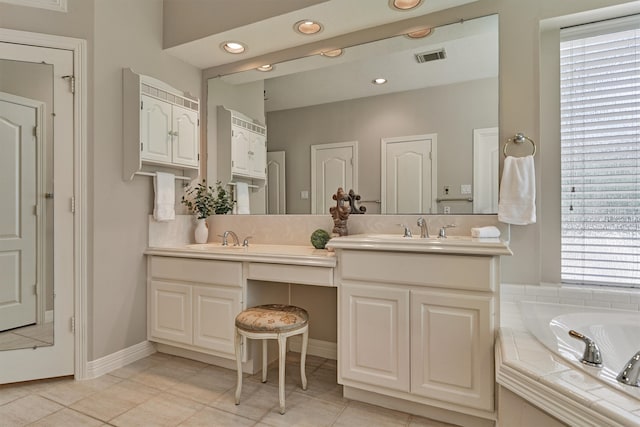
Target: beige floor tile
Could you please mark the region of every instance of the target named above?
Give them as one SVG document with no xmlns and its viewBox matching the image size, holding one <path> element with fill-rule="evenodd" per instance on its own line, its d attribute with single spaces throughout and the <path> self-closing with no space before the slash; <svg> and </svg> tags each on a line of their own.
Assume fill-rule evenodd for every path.
<svg viewBox="0 0 640 427">
<path fill-rule="evenodd" d="M 100 421 L 88 416 L 67 408 L 64 409 L 41 419 L 35 423 L 28 425 L 31 427 L 98 427 L 105 425 Z"/>
<path fill-rule="evenodd" d="M 103 421 L 108 421 L 116 417 L 159 394 L 160 390 L 130 381 L 125 380 L 104 390 L 91 395 L 74 403 L 71 408 L 78 411 Z"/>
<path fill-rule="evenodd" d="M 211 406 L 221 410 L 255 420 L 260 420 L 272 408 L 278 405 L 278 388 L 269 384 L 265 384 L 254 382 L 245 381 L 243 385 L 240 404 L 235 406 L 235 387 L 228 391 L 210 405 Z"/>
<path fill-rule="evenodd" d="M 458 427 L 458 426 L 425 418 L 416 416 L 412 416 L 409 422 L 408 426 L 411 427 Z"/>
<path fill-rule="evenodd" d="M 220 427 L 233 427 L 254 426 L 256 421 L 209 407 L 206 407 L 179 425 L 181 427 L 209 427 L 213 426 Z"/>
<path fill-rule="evenodd" d="M 408 424 L 410 417 L 408 414 L 358 402 L 352 401 L 339 417 L 334 425 L 336 426 L 355 427 L 368 427 L 373 426 L 380 427 L 405 426 Z"/>
<path fill-rule="evenodd" d="M 335 421 L 345 408 L 345 405 L 340 405 L 325 401 L 308 397 L 294 393 L 286 397 L 285 404 L 286 411 L 285 414 L 280 414 L 279 404 L 272 408 L 269 413 L 262 418 L 260 422 L 266 425 L 277 427 L 296 426 L 302 427 L 307 426 L 321 427 L 324 426 L 332 426 Z"/>
<path fill-rule="evenodd" d="M 0 406 L 5 404 L 18 399 L 27 395 L 30 394 L 27 388 L 23 387 L 9 386 L 0 386 Z"/>
<path fill-rule="evenodd" d="M 108 375 L 105 375 L 91 380 L 76 381 L 72 379 L 58 382 L 53 382 L 49 384 L 44 384 L 38 389 L 37 393 L 42 396 L 66 406 L 70 405 L 97 392 L 105 389 L 123 380 L 119 378 Z"/>
<path fill-rule="evenodd" d="M 215 367 L 208 367 L 199 371 L 195 374 L 183 380 L 167 390 L 169 393 L 189 398 L 198 402 L 205 404 L 210 404 L 220 397 L 226 392 L 232 389 L 235 390 L 236 384 L 236 372 L 227 369 Z"/>
<path fill-rule="evenodd" d="M 0 422 L 3 427 L 23 426 L 38 420 L 64 408 L 62 406 L 52 401 L 36 395 L 28 395 L 1 406 L 0 407 Z"/>
<path fill-rule="evenodd" d="M 152 398 L 110 421 L 110 424 L 121 427 L 176 426 L 189 418 L 203 408 L 203 405 L 190 400 L 167 394 L 163 394 Z"/>
</svg>

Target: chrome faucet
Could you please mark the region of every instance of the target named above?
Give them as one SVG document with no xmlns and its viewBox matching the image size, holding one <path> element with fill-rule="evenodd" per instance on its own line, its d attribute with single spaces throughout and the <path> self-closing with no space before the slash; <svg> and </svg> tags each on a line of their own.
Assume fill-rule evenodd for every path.
<svg viewBox="0 0 640 427">
<path fill-rule="evenodd" d="M 407 225 L 403 224 L 398 224 L 401 228 L 402 226 L 404 230 L 403 235 L 403 237 L 407 238 L 411 238 L 412 237 L 412 233 L 410 229 Z"/>
<path fill-rule="evenodd" d="M 638 351 L 629 361 L 622 370 L 616 378 L 620 382 L 624 384 L 636 387 L 640 387 L 640 351 Z"/>
<path fill-rule="evenodd" d="M 228 246 L 228 238 L 229 234 L 233 239 L 234 243 L 234 246 L 239 246 L 240 244 L 238 236 L 232 231 L 228 230 L 229 231 L 225 231 L 221 237 L 223 238 L 222 245 L 223 246 Z"/>
<path fill-rule="evenodd" d="M 417 225 L 419 226 L 421 231 L 420 236 L 422 238 L 430 238 L 429 234 L 427 221 L 422 217 L 419 217 L 417 221 Z"/>
<path fill-rule="evenodd" d="M 574 338 L 581 340 L 586 344 L 583 356 L 581 362 L 586 365 L 596 367 L 602 367 L 602 359 L 600 351 L 598 347 L 594 341 L 588 337 L 574 330 L 570 330 L 569 335 Z"/>
<path fill-rule="evenodd" d="M 450 228 L 454 228 L 457 226 L 454 224 L 448 224 L 450 225 L 445 225 L 440 228 L 438 237 L 441 238 L 447 238 L 446 231 L 446 229 Z"/>
</svg>

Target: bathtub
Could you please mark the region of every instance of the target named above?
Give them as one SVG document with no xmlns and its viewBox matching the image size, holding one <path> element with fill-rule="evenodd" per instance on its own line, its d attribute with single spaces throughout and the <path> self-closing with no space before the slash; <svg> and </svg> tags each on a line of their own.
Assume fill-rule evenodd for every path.
<svg viewBox="0 0 640 427">
<path fill-rule="evenodd" d="M 640 350 L 640 312 L 589 307 L 523 301 L 518 304 L 524 325 L 543 345 L 576 367 L 612 387 L 640 400 L 640 388 L 621 384 L 615 378 L 633 355 Z M 600 348 L 603 366 L 600 368 L 584 365 L 581 360 L 586 345 L 580 340 L 570 337 L 568 332 L 572 329 L 592 339 Z"/>
</svg>

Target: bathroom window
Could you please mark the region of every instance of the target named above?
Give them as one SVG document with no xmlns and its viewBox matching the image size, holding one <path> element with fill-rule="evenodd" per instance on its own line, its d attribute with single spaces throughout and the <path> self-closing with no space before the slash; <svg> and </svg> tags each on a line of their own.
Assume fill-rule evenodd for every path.
<svg viewBox="0 0 640 427">
<path fill-rule="evenodd" d="M 561 30 L 560 60 L 561 102 L 561 256 L 561 276 L 562 282 L 633 287 L 640 287 L 640 15 Z"/>
</svg>

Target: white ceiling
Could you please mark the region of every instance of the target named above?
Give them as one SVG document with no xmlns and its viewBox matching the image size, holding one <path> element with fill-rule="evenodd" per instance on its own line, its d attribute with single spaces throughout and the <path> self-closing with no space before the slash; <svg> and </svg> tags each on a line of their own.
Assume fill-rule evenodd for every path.
<svg viewBox="0 0 640 427">
<path fill-rule="evenodd" d="M 472 2 L 477 0 L 426 0 L 416 9 L 409 11 L 397 11 L 389 7 L 388 0 L 329 0 L 329 1 L 247 25 L 214 34 L 204 38 L 166 49 L 167 52 L 199 68 L 204 69 L 259 56 L 304 44 L 322 40 L 364 29 L 399 21 Z M 311 19 L 321 22 L 324 27 L 323 31 L 313 36 L 305 36 L 295 32 L 292 25 L 303 19 Z M 220 48 L 221 44 L 230 40 L 242 42 L 248 46 L 247 51 L 240 55 L 232 55 L 225 52 Z M 219 0 L 220 10 L 224 13 L 224 1 L 236 2 L 241 0 Z M 186 2 L 184 7 L 197 7 Z"/>
</svg>

